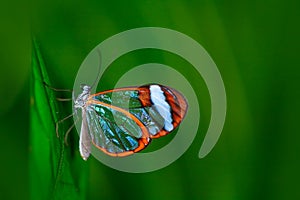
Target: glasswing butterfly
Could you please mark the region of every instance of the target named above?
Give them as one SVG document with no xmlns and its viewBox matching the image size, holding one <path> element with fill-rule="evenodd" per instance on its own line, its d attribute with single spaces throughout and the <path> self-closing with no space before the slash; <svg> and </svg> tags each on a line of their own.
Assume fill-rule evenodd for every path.
<svg viewBox="0 0 300 200">
<path fill-rule="evenodd" d="M 111 156 L 127 156 L 142 150 L 150 143 L 151 139 L 160 137 L 166 135 L 176 129 L 183 119 L 186 113 L 188 107 L 187 102 L 182 94 L 172 88 L 157 84 L 151 84 L 138 87 L 131 87 L 119 88 L 105 91 L 94 94 L 90 93 L 91 87 L 87 85 L 81 85 L 82 93 L 78 95 L 74 102 L 74 107 L 75 113 L 81 109 L 82 120 L 80 133 L 79 148 L 82 159 L 87 160 L 91 152 L 91 145 L 93 145 L 105 153 Z"/>
<path fill-rule="evenodd" d="M 150 84 L 137 87 L 126 87 L 103 91 L 95 94 L 91 94 L 91 89 L 96 82 L 91 86 L 82 83 L 81 88 L 82 92 L 75 98 L 73 92 L 74 113 L 57 122 L 56 125 L 56 132 L 58 136 L 58 124 L 63 121 L 73 116 L 80 111 L 82 117 L 79 144 L 79 150 L 83 159 L 87 160 L 91 153 L 91 149 L 92 145 L 110 156 L 116 156 L 120 157 L 127 156 L 140 151 L 147 147 L 151 140 L 168 134 L 178 127 L 187 112 L 188 106 L 186 99 L 180 92 L 170 87 L 157 84 Z M 73 124 L 66 133 L 65 138 L 65 142 L 69 133 L 75 124 Z M 60 90 L 50 87 L 57 91 L 69 91 L 67 90 Z M 67 99 L 56 98 L 63 101 Z M 79 120 L 76 118 L 75 123 Z"/>
</svg>

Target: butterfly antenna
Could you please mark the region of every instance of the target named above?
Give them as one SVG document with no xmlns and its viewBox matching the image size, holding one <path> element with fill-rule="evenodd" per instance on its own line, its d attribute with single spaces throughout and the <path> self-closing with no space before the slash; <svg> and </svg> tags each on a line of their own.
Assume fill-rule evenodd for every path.
<svg viewBox="0 0 300 200">
<path fill-rule="evenodd" d="M 96 84 L 97 82 L 98 84 L 98 79 L 100 78 L 101 64 L 102 59 L 101 58 L 101 53 L 99 49 L 97 47 L 97 52 L 99 56 L 99 63 L 98 70 L 97 75 L 98 73 L 97 77 L 94 82 L 91 86 L 91 90 Z"/>
</svg>

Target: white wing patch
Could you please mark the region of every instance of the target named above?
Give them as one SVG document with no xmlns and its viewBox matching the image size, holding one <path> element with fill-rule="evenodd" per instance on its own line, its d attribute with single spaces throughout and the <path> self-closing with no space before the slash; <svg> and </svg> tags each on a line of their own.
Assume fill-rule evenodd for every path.
<svg viewBox="0 0 300 200">
<path fill-rule="evenodd" d="M 151 85 L 150 88 L 150 96 L 151 100 L 159 113 L 165 120 L 164 123 L 164 127 L 166 131 L 172 131 L 174 127 L 173 126 L 172 121 L 171 110 L 170 106 L 166 101 L 165 95 L 160 86 L 156 85 Z"/>
</svg>

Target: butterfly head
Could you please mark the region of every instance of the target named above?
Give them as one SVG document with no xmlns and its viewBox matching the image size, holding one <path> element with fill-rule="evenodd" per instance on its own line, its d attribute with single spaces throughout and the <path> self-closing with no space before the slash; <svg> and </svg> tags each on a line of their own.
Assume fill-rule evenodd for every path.
<svg viewBox="0 0 300 200">
<path fill-rule="evenodd" d="M 91 88 L 89 85 L 85 84 L 81 84 L 80 87 L 81 88 L 83 92 L 90 92 Z"/>
<path fill-rule="evenodd" d="M 90 95 L 91 86 L 90 88 L 90 86 L 85 84 L 81 84 L 80 87 L 82 89 L 82 93 L 78 95 L 79 96 L 75 99 L 74 106 L 77 110 L 77 108 L 82 108 L 84 107 L 87 100 Z"/>
</svg>

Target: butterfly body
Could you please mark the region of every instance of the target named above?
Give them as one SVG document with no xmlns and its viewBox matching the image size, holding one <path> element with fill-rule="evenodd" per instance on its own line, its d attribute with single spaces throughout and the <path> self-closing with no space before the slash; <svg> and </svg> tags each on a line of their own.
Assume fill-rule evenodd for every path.
<svg viewBox="0 0 300 200">
<path fill-rule="evenodd" d="M 180 124 L 186 113 L 187 109 L 187 103 L 183 95 L 174 89 L 157 84 L 150 84 L 139 87 L 127 87 L 104 91 L 94 94 L 90 94 L 91 87 L 87 85 L 82 85 L 82 93 L 78 95 L 74 102 L 74 107 L 76 114 L 78 109 L 81 109 L 82 121 L 80 135 L 79 148 L 82 159 L 87 160 L 91 152 L 91 146 L 93 145 L 105 153 L 111 156 L 127 156 L 142 150 L 150 143 L 151 139 L 163 136 L 171 132 Z"/>
</svg>

